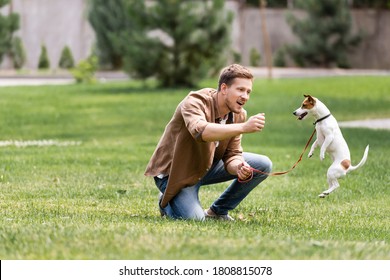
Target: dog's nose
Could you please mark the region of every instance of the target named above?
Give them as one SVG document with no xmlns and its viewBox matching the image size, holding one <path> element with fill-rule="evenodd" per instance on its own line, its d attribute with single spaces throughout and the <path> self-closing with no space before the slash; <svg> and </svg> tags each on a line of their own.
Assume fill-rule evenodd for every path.
<svg viewBox="0 0 390 280">
<path fill-rule="evenodd" d="M 295 112 L 294 110 L 293 115 L 296 115 L 296 111 Z"/>
</svg>

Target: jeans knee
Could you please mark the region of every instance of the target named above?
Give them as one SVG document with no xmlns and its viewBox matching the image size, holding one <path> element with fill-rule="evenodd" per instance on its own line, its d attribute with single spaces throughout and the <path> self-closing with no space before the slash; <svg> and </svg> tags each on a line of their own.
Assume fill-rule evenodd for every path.
<svg viewBox="0 0 390 280">
<path fill-rule="evenodd" d="M 272 170 L 272 162 L 269 157 L 265 156 L 264 155 L 265 160 L 264 161 L 264 171 L 270 173 Z"/>
<path fill-rule="evenodd" d="M 251 159 L 251 160 L 249 163 L 251 166 L 264 172 L 271 172 L 272 168 L 272 162 L 268 156 L 262 155 L 256 155 L 256 157 Z"/>
<path fill-rule="evenodd" d="M 271 173 L 272 171 L 272 161 L 266 156 L 260 156 L 260 159 L 256 162 L 256 166 L 253 166 L 257 169 L 261 171 L 262 172 L 256 172 L 254 173 L 254 177 L 257 178 L 262 181 L 263 180 L 268 177 L 268 174 L 266 173 Z"/>
</svg>

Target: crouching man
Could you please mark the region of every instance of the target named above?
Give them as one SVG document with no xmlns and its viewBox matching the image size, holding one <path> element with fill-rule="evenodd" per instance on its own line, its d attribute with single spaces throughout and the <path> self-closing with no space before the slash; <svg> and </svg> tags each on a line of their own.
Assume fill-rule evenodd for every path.
<svg viewBox="0 0 390 280">
<path fill-rule="evenodd" d="M 252 92 L 253 74 L 246 68 L 235 63 L 223 69 L 220 75 L 217 89 L 206 88 L 191 92 L 179 103 L 158 144 L 146 168 L 145 175 L 154 177 L 155 183 L 160 192 L 159 207 L 161 215 L 170 217 L 174 219 L 189 219 L 202 220 L 209 218 L 227 220 L 234 220 L 228 213 L 237 207 L 242 200 L 258 185 L 268 176 L 260 173 L 254 174 L 252 168 L 267 172 L 271 172 L 272 164 L 268 157 L 243 151 L 241 144 L 242 135 L 248 133 L 261 132 L 265 124 L 265 116 L 262 112 L 246 119 L 247 115 L 243 107 L 248 101 Z M 233 181 L 213 204 L 205 211 L 200 204 L 198 193 L 201 186 L 219 183 L 226 181 Z"/>
</svg>

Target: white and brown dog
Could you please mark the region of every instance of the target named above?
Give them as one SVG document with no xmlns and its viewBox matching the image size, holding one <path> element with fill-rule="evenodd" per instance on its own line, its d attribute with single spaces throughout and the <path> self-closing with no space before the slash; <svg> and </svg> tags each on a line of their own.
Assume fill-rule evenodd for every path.
<svg viewBox="0 0 390 280">
<path fill-rule="evenodd" d="M 363 156 L 358 165 L 354 166 L 351 165 L 350 152 L 347 144 L 342 134 L 335 118 L 331 114 L 328 108 L 320 101 L 316 98 L 309 95 L 304 95 L 305 98 L 300 108 L 294 111 L 293 115 L 298 116 L 298 120 L 302 120 L 307 116 L 313 116 L 315 120 L 314 124 L 316 129 L 317 138 L 311 147 L 308 157 L 312 157 L 314 151 L 316 147 L 320 147 L 320 160 L 325 159 L 325 152 L 329 153 L 333 161 L 327 172 L 327 180 L 330 187 L 318 196 L 322 198 L 328 195 L 339 187 L 338 179 L 345 176 L 348 173 L 362 166 L 366 161 L 368 155 L 369 145 L 367 145 Z"/>
</svg>

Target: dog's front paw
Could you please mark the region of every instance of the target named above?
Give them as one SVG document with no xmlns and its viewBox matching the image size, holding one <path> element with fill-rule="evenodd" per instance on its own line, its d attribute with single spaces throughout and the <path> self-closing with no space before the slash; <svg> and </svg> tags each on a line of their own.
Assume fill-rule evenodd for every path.
<svg viewBox="0 0 390 280">
<path fill-rule="evenodd" d="M 323 161 L 325 157 L 325 154 L 320 154 L 320 160 Z"/>
</svg>

